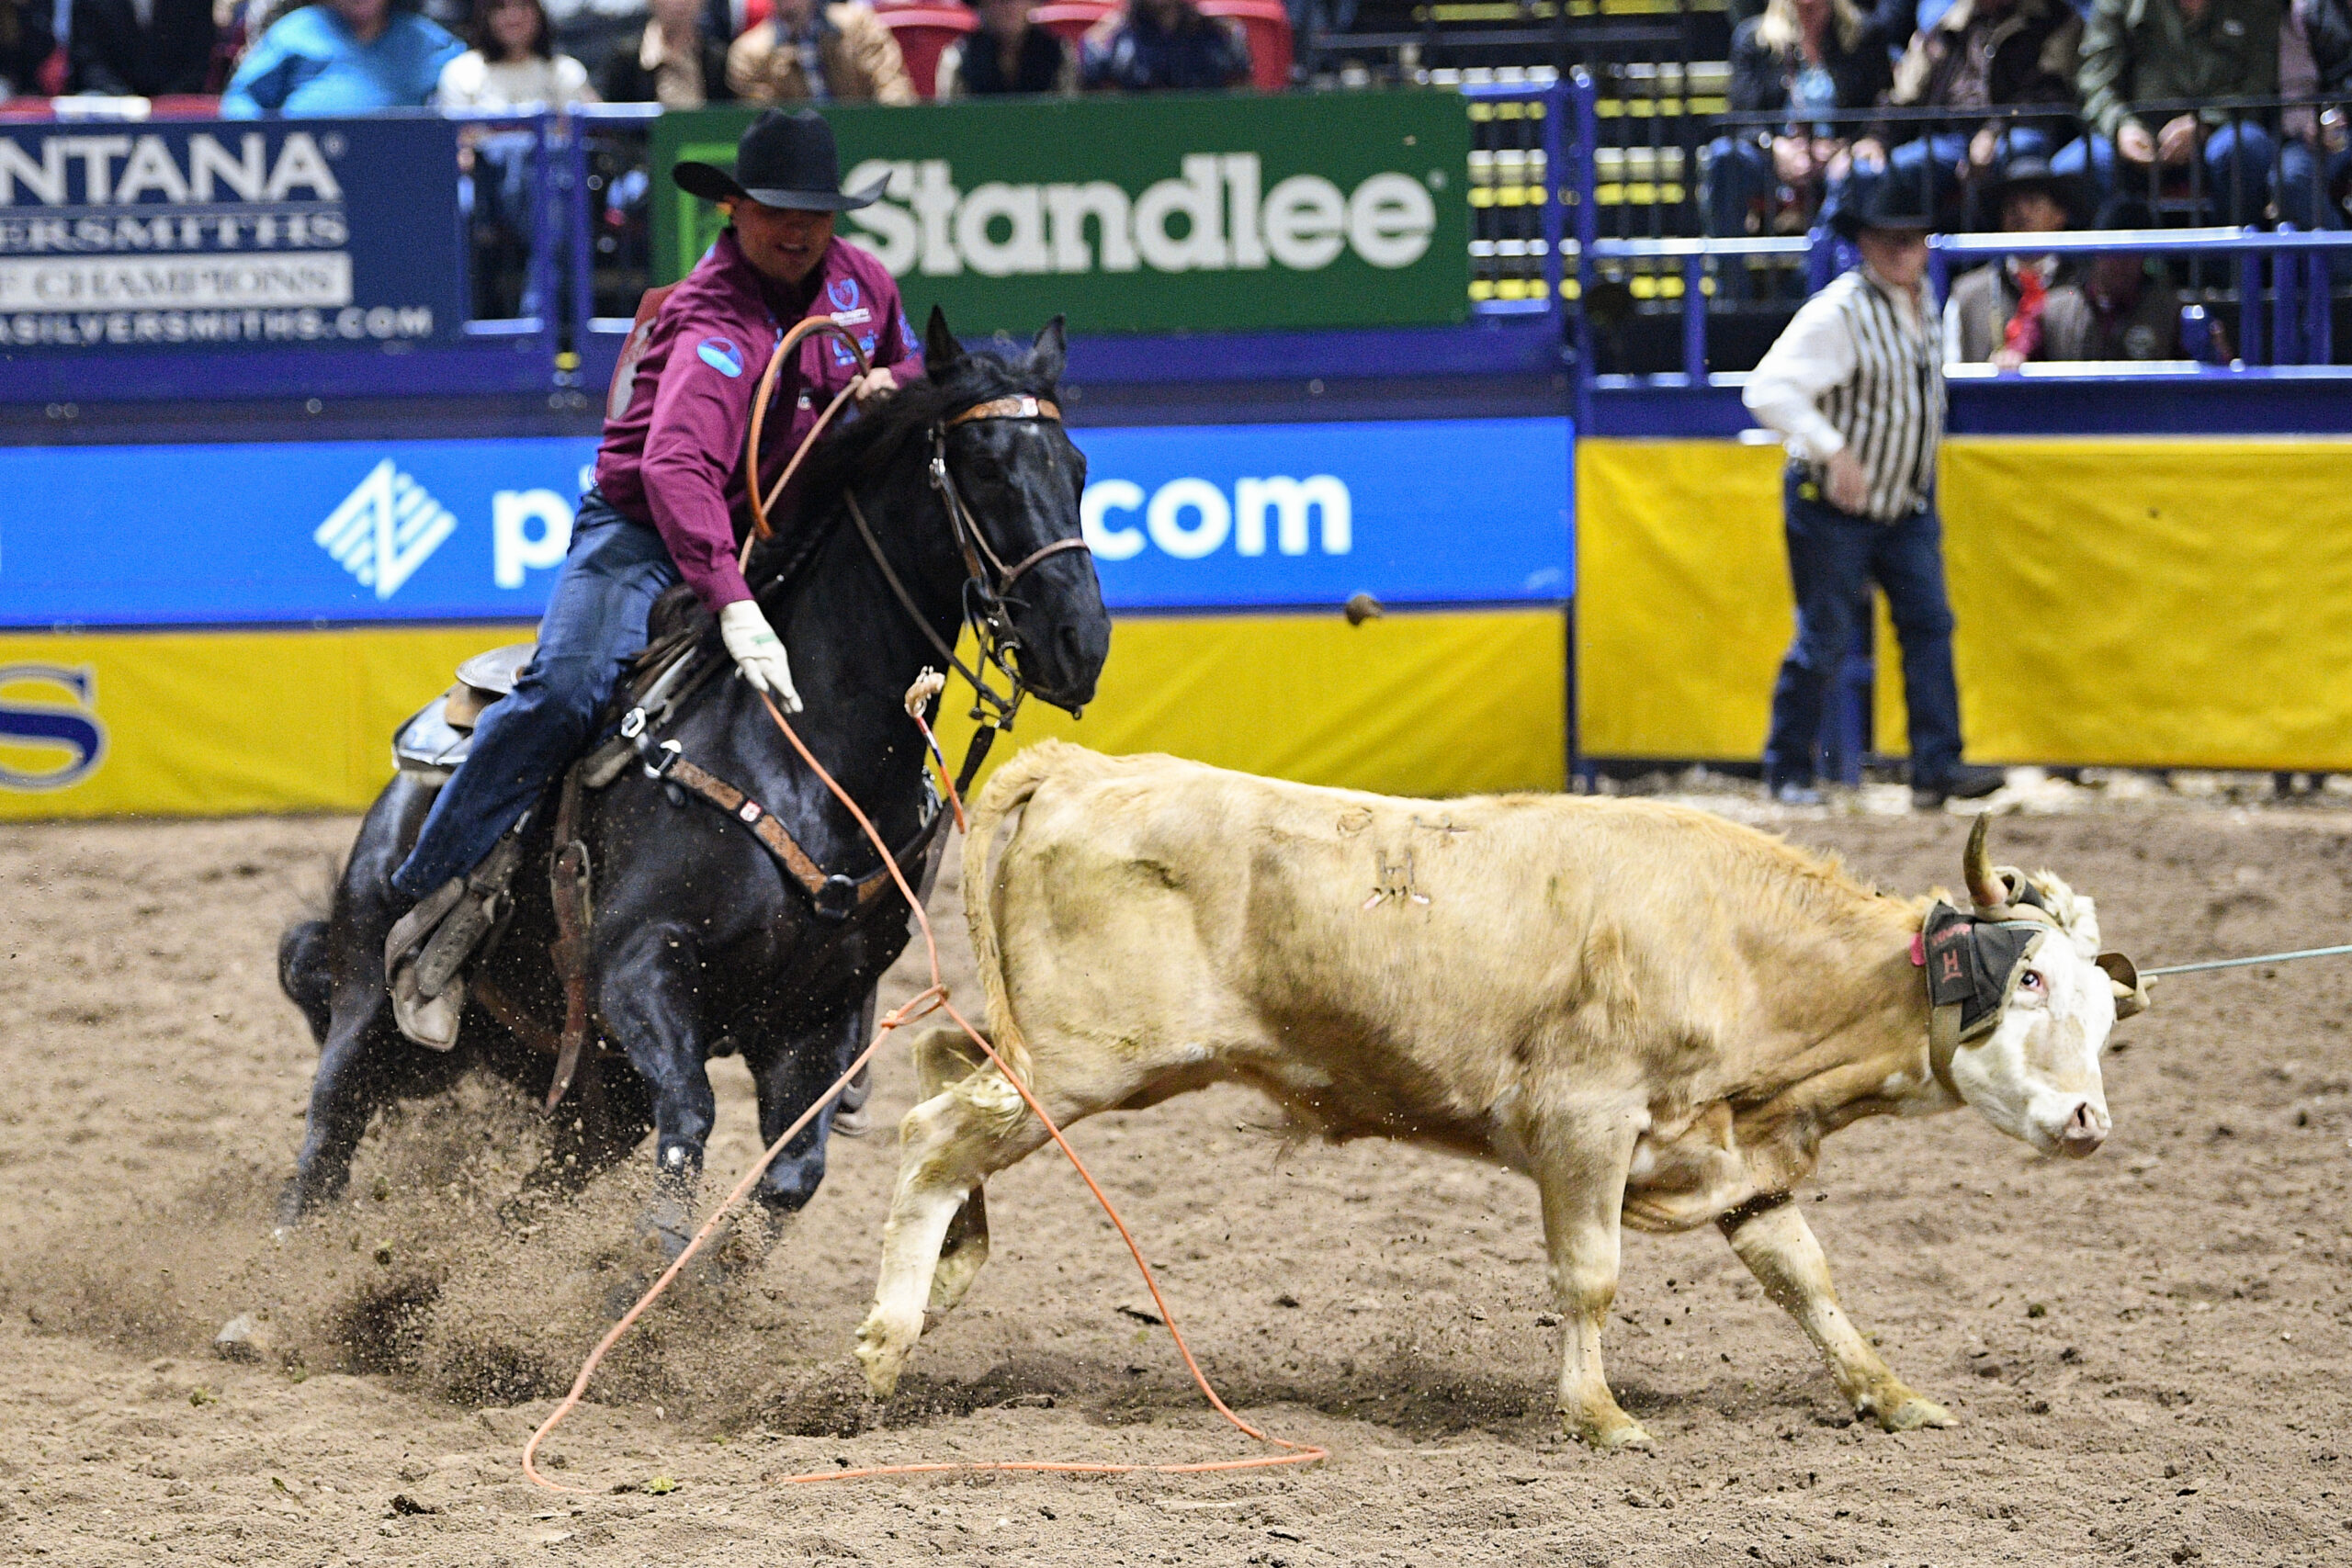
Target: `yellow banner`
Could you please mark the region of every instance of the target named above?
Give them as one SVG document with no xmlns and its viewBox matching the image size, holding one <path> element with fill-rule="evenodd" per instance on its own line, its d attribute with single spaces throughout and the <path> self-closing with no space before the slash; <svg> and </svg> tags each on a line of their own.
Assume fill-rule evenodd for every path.
<svg viewBox="0 0 2352 1568">
<path fill-rule="evenodd" d="M 1954 651 L 1969 758 L 1982 761 L 2131 766 L 2338 770 L 2352 767 L 2352 490 L 2343 479 L 2352 446 L 2323 439 L 1961 438 L 1945 446 L 1940 480 L 1951 596 L 1958 622 Z M 1596 755 L 1753 760 L 1761 749 L 1773 671 L 1793 628 L 1781 525 L 1778 447 L 1716 442 L 1584 441 L 1578 455 L 1578 673 L 1583 749 Z M 1878 714 L 1881 750 L 1901 746 L 1899 662 L 1881 617 Z"/>
<path fill-rule="evenodd" d="M 0 819 L 135 814 L 205 815 L 364 808 L 390 776 L 390 739 L 396 725 L 449 682 L 455 663 L 477 650 L 529 637 L 527 626 L 320 631 L 0 635 Z M 1039 736 L 1058 735 L 1109 751 L 1161 750 L 1272 775 L 1414 795 L 1561 787 L 1565 770 L 1566 635 L 1556 612 L 1396 615 L 1351 629 L 1339 615 L 1136 617 L 1118 620 L 1101 693 L 1081 723 L 1032 702 L 997 760 Z M 969 694 L 951 687 L 945 740 L 959 760 Z"/>
</svg>

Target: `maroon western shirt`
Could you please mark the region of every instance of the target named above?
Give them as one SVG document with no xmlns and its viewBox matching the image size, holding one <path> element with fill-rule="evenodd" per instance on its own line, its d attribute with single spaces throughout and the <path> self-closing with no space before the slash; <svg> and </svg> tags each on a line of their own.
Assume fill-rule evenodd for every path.
<svg viewBox="0 0 2352 1568">
<path fill-rule="evenodd" d="M 750 523 L 743 459 L 753 397 L 768 358 L 789 328 L 805 316 L 830 316 L 854 334 L 874 366 L 891 367 L 901 381 L 922 371 L 921 351 L 891 275 L 874 255 L 836 237 L 808 282 L 806 305 L 753 271 L 729 229 L 660 306 L 618 412 L 609 413 L 595 477 L 603 496 L 623 514 L 657 529 L 685 582 L 714 610 L 752 597 L 735 560 L 738 542 Z M 770 485 L 830 400 L 857 375 L 855 361 L 839 339 L 824 333 L 806 340 L 779 380 L 761 457 L 763 478 Z"/>
</svg>

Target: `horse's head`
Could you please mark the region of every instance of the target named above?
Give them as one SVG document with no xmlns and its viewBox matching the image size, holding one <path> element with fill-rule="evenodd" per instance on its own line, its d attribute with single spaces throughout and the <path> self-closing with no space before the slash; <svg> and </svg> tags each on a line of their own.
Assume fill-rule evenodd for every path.
<svg viewBox="0 0 2352 1568">
<path fill-rule="evenodd" d="M 1023 682 L 1046 702 L 1074 712 L 1091 700 L 1109 649 L 1110 626 L 1092 561 L 1081 542 L 1080 507 L 1087 466 L 1054 409 L 1066 351 L 1061 317 L 1046 324 L 1025 356 L 967 355 L 934 307 L 926 330 L 925 367 L 948 412 L 938 426 L 947 478 L 975 525 L 988 591 L 1000 594 L 1018 641 L 1012 659 Z"/>
</svg>

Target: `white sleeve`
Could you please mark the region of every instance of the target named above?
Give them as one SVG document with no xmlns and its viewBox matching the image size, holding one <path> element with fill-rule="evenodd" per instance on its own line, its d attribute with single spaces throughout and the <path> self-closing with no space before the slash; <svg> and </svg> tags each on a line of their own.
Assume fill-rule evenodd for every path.
<svg viewBox="0 0 2352 1568">
<path fill-rule="evenodd" d="M 552 61 L 556 100 L 559 107 L 570 107 L 576 105 L 596 103 L 599 99 L 589 81 L 586 69 L 581 62 L 570 55 L 556 55 Z"/>
<path fill-rule="evenodd" d="M 1789 454 L 1805 461 L 1825 462 L 1846 446 L 1844 436 L 1818 412 L 1819 397 L 1850 378 L 1858 367 L 1858 355 L 1845 316 L 1826 290 L 1816 294 L 1802 307 L 1751 374 L 1743 392 L 1743 403 L 1760 423 L 1782 435 Z"/>
<path fill-rule="evenodd" d="M 469 51 L 448 61 L 438 79 L 435 104 L 444 108 L 469 108 L 481 107 L 487 81 L 486 61 L 478 51 Z"/>
</svg>

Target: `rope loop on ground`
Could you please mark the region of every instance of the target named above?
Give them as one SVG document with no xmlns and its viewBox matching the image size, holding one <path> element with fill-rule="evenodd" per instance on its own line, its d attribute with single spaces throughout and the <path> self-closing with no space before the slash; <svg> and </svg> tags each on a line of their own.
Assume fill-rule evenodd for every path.
<svg viewBox="0 0 2352 1568">
<path fill-rule="evenodd" d="M 833 1100 L 876 1055 L 893 1032 L 934 1011 L 944 1011 L 979 1048 L 1042 1123 L 1115 1228 L 1133 1259 L 1189 1374 L 1210 1406 L 1240 1434 L 1283 1451 L 1232 1460 L 1170 1464 L 1024 1461 L 934 1461 L 797 1473 L 776 1478 L 782 1484 L 805 1484 L 882 1476 L 977 1472 L 1032 1472 L 1073 1474 L 1192 1474 L 1262 1469 L 1320 1461 L 1329 1457 L 1327 1448 L 1273 1437 L 1240 1417 L 1222 1399 L 1197 1362 L 1134 1235 L 1068 1139 L 1025 1083 L 1012 1072 L 985 1036 L 954 1007 L 943 977 L 936 942 L 927 913 L 881 835 L 865 814 L 812 754 L 765 693 L 760 699 L 795 751 L 849 812 L 873 844 L 916 919 L 924 942 L 932 984 L 880 1021 L 875 1038 L 841 1076 L 753 1163 L 673 1261 L 589 1353 L 565 1397 L 526 1443 L 522 1456 L 523 1473 L 536 1486 L 571 1496 L 594 1494 L 549 1481 L 537 1470 L 536 1456 L 543 1441 L 576 1409 L 601 1361 L 697 1255 L 788 1144 Z M 946 780 L 959 827 L 965 818 L 953 779 Z M 935 751 L 937 743 L 918 712 L 913 715 Z"/>
</svg>

